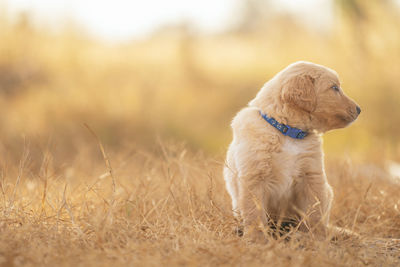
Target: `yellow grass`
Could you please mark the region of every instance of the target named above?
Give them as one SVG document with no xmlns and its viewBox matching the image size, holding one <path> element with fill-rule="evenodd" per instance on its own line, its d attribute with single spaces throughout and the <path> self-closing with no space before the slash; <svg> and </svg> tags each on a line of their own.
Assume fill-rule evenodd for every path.
<svg viewBox="0 0 400 267">
<path fill-rule="evenodd" d="M 243 31 L 235 30 L 217 35 L 198 34 L 187 25 L 167 28 L 141 40 L 112 44 L 93 39 L 71 24 L 58 34 L 43 26 L 35 26 L 27 14 L 11 19 L 0 6 L 0 265 L 48 266 L 110 266 L 186 265 L 209 266 L 344 266 L 395 266 L 399 264 L 400 254 L 396 239 L 400 238 L 399 183 L 389 170 L 390 161 L 399 161 L 400 102 L 400 53 L 399 8 L 388 1 L 352 1 L 337 1 L 334 25 L 325 32 L 317 32 L 285 15 L 271 15 L 254 30 Z M 324 144 L 328 179 L 334 188 L 335 196 L 331 220 L 334 225 L 348 228 L 360 234 L 361 239 L 332 242 L 315 240 L 307 233 L 287 241 L 270 239 L 268 244 L 250 244 L 234 233 L 238 224 L 232 216 L 229 196 L 225 190 L 222 175 L 225 149 L 231 138 L 229 123 L 235 113 L 252 99 L 263 84 L 282 68 L 295 60 L 307 60 L 329 66 L 339 73 L 346 92 L 360 104 L 362 111 L 360 118 L 347 129 L 326 133 Z M 349 2 L 357 3 L 362 13 L 355 12 Z"/>
<path fill-rule="evenodd" d="M 355 166 L 352 162 L 338 161 L 328 164 L 328 175 L 336 193 L 332 217 L 333 224 L 346 227 L 360 233 L 362 239 L 331 242 L 314 240 L 312 236 L 306 234 L 288 241 L 270 239 L 268 244 L 250 244 L 235 234 L 237 224 L 230 211 L 230 201 L 221 178 L 222 159 L 206 157 L 200 153 L 191 153 L 181 145 L 160 145 L 153 152 L 131 149 L 109 154 L 113 174 L 111 178 L 107 165 L 102 158 L 100 150 L 95 153 L 79 153 L 74 163 L 55 167 L 51 154 L 45 152 L 40 160 L 43 164 L 34 171 L 29 170 L 34 160 L 26 149 L 17 168 L 13 165 L 2 170 L 1 185 L 0 259 L 3 264 L 61 266 L 79 265 L 84 266 L 152 266 L 156 265 L 225 266 L 273 265 L 284 266 L 362 266 L 366 264 L 377 266 L 394 266 L 399 263 L 398 243 L 391 241 L 392 237 L 400 237 L 399 203 L 398 198 L 399 185 L 391 182 L 378 174 L 366 176 L 365 166 Z M 97 146 L 94 139 L 90 145 Z M 114 191 L 113 177 L 116 185 Z"/>
</svg>

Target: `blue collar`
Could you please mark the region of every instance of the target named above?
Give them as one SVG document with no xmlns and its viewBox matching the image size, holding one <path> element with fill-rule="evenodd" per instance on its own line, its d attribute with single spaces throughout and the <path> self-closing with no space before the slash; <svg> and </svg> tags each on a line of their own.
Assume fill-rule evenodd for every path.
<svg viewBox="0 0 400 267">
<path fill-rule="evenodd" d="M 278 122 L 273 118 L 268 116 L 260 111 L 259 112 L 260 114 L 264 120 L 265 120 L 274 127 L 280 131 L 283 135 L 288 136 L 295 139 L 304 139 L 308 134 L 308 133 L 301 130 L 300 129 L 288 126 L 289 125 L 282 124 Z"/>
</svg>

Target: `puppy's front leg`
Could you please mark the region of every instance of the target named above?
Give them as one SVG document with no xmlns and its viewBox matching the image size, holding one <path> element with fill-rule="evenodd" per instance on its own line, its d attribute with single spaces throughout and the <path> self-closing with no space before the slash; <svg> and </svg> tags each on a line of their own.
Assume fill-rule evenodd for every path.
<svg viewBox="0 0 400 267">
<path fill-rule="evenodd" d="M 315 234 L 319 238 L 324 239 L 328 233 L 328 226 L 331 204 L 333 197 L 333 192 L 330 186 L 326 181 L 324 174 L 319 172 L 310 174 L 304 176 L 302 181 L 296 188 L 297 203 L 295 204 L 301 213 L 304 213 L 299 215 L 305 216 L 305 219 L 299 229 L 305 231 L 310 231 Z"/>
<path fill-rule="evenodd" d="M 267 219 L 265 205 L 265 189 L 262 181 L 252 181 L 241 179 L 241 185 L 239 195 L 239 207 L 241 215 L 243 220 L 244 226 L 244 236 L 253 241 L 257 242 L 261 242 L 265 241 L 265 236 L 264 232 L 266 228 L 268 220 Z"/>
</svg>

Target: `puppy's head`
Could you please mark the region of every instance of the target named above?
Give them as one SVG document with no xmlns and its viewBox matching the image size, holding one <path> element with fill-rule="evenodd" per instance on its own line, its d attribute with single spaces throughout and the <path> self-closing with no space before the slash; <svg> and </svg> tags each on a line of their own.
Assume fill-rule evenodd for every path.
<svg viewBox="0 0 400 267">
<path fill-rule="evenodd" d="M 280 98 L 281 103 L 286 106 L 286 110 L 292 110 L 294 114 L 304 114 L 303 118 L 308 117 L 308 127 L 318 131 L 323 132 L 333 129 L 345 127 L 351 123 L 357 118 L 361 111 L 360 107 L 351 99 L 345 95 L 341 86 L 338 76 L 334 70 L 316 64 L 305 62 L 298 62 L 291 65 L 284 70 L 280 74 L 281 87 Z"/>
</svg>

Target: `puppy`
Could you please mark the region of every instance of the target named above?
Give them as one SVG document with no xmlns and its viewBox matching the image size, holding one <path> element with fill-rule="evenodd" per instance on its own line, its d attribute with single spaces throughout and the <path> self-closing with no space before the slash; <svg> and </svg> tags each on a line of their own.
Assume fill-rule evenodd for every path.
<svg viewBox="0 0 400 267">
<path fill-rule="evenodd" d="M 244 235 L 254 240 L 264 238 L 265 229 L 278 228 L 284 225 L 293 225 L 302 231 L 307 231 L 324 239 L 328 233 L 328 225 L 333 193 L 325 174 L 321 135 L 327 131 L 348 126 L 357 118 L 361 111 L 360 107 L 343 93 L 337 73 L 329 68 L 308 62 L 297 62 L 288 66 L 265 84 L 248 106 L 240 111 L 232 121 L 233 139 L 227 152 L 224 176 L 227 190 L 231 196 L 234 215 L 240 218 L 244 227 Z"/>
</svg>

